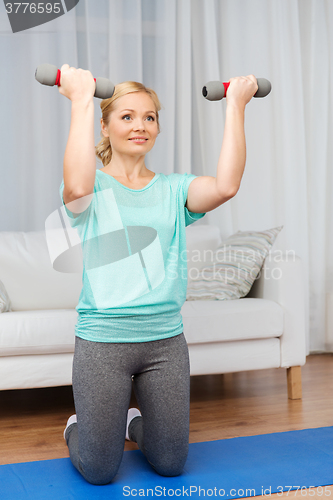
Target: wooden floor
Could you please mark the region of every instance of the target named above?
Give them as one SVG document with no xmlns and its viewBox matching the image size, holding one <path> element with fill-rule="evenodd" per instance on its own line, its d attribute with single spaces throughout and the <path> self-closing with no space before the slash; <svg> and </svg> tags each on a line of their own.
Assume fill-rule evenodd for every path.
<svg viewBox="0 0 333 500">
<path fill-rule="evenodd" d="M 302 368 L 303 400 L 288 400 L 287 391 L 286 370 L 276 369 L 230 374 L 191 377 L 190 443 L 269 433 L 329 426 L 333 426 L 333 354 L 322 354 L 308 356 L 306 365 Z M 68 417 L 75 412 L 73 402 L 71 386 L 58 388 L 5 391 L 0 392 L 0 464 L 14 463 L 68 457 L 68 450 L 62 435 Z M 304 493 L 289 492 L 282 495 L 270 495 L 271 498 L 304 497 Z M 135 443 L 125 442 L 125 450 L 138 449 Z M 333 487 L 329 487 L 328 493 L 317 496 L 333 496 Z M 135 406 L 136 402 L 133 394 L 131 404 Z"/>
</svg>

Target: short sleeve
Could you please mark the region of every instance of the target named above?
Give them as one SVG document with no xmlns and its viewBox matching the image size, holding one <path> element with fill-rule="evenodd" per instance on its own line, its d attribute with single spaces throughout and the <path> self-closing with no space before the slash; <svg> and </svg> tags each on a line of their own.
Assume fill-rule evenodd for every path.
<svg viewBox="0 0 333 500">
<path fill-rule="evenodd" d="M 92 209 L 93 202 L 95 197 L 94 197 L 89 205 L 83 212 L 79 213 L 75 213 L 69 210 L 65 203 L 63 199 L 64 184 L 64 180 L 62 180 L 59 190 L 61 200 L 72 227 L 76 227 L 84 223 L 87 219 Z M 95 186 L 94 188 L 94 193 L 95 191 Z"/>
<path fill-rule="evenodd" d="M 195 222 L 200 219 L 206 215 L 206 213 L 198 213 L 190 212 L 186 206 L 185 206 L 187 199 L 188 189 L 190 184 L 197 176 L 193 174 L 184 173 L 183 177 L 182 188 L 183 198 L 183 202 L 185 214 L 185 226 L 187 226 Z"/>
</svg>

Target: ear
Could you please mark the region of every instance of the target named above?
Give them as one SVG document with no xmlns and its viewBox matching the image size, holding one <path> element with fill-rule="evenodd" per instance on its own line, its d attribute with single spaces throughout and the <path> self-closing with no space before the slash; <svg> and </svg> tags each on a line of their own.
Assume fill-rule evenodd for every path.
<svg viewBox="0 0 333 500">
<path fill-rule="evenodd" d="M 109 137 L 109 132 L 108 134 L 107 128 L 102 118 L 100 119 L 101 125 L 101 131 L 104 137 Z"/>
</svg>

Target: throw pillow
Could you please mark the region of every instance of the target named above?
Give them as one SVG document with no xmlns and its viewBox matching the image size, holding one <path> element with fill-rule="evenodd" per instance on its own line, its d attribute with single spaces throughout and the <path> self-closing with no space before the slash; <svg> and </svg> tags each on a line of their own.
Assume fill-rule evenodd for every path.
<svg viewBox="0 0 333 500">
<path fill-rule="evenodd" d="M 11 302 L 7 292 L 4 285 L 2 281 L 0 279 L 0 313 L 7 312 L 11 311 Z"/>
<path fill-rule="evenodd" d="M 186 300 L 218 300 L 237 299 L 246 296 L 258 275 L 266 257 L 283 226 L 260 232 L 250 231 L 239 231 L 227 238 L 227 240 L 218 247 L 214 255 L 213 264 L 205 267 L 200 270 L 197 277 L 191 277 L 192 281 L 188 284 Z"/>
</svg>

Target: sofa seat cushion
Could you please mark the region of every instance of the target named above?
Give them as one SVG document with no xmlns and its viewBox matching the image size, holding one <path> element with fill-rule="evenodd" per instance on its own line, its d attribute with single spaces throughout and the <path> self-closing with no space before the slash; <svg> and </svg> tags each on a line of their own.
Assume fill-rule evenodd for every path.
<svg viewBox="0 0 333 500">
<path fill-rule="evenodd" d="M 181 310 L 183 318 L 184 334 L 188 344 L 204 343 L 211 342 L 257 339 L 279 337 L 283 334 L 284 318 L 284 309 L 276 302 L 264 299 L 252 298 L 243 298 L 241 299 L 226 301 L 207 301 L 203 300 L 191 301 L 186 301 Z"/>
<path fill-rule="evenodd" d="M 184 333 L 188 344 L 281 337 L 283 331 L 283 321 L 284 315 L 283 308 L 275 302 L 266 299 L 250 298 L 228 301 L 186 301 L 180 311 L 183 317 Z M 77 319 L 77 313 L 75 309 L 60 309 L 56 310 L 39 310 L 6 312 L 0 315 L 0 356 L 6 356 L 36 354 L 57 354 L 74 352 L 75 332 L 75 326 Z"/>
<path fill-rule="evenodd" d="M 77 319 L 77 311 L 74 309 L 60 309 L 56 310 L 42 310 L 20 311 L 7 312 L 0 315 L 0 356 L 6 356 L 36 354 L 51 354 L 70 353 L 74 352 L 75 332 L 75 326 Z"/>
</svg>

